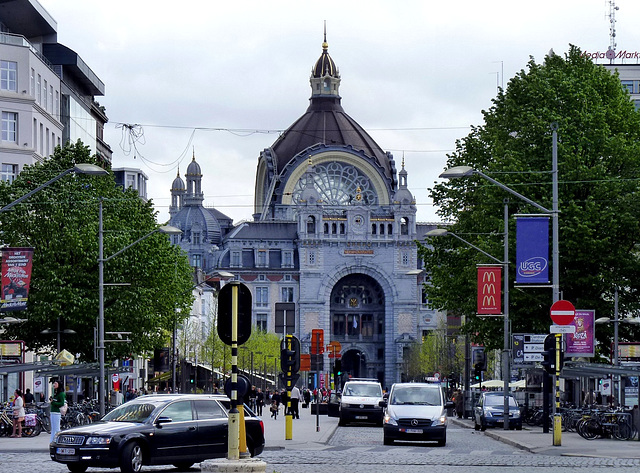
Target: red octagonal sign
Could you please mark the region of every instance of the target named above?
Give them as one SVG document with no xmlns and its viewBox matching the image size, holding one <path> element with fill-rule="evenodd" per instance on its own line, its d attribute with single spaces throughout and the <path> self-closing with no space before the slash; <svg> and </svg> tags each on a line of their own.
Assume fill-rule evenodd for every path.
<svg viewBox="0 0 640 473">
<path fill-rule="evenodd" d="M 574 305 L 570 302 L 565 300 L 557 300 L 551 307 L 550 312 L 551 318 L 554 323 L 558 325 L 569 325 L 574 319 L 575 313 L 575 309 Z"/>
</svg>

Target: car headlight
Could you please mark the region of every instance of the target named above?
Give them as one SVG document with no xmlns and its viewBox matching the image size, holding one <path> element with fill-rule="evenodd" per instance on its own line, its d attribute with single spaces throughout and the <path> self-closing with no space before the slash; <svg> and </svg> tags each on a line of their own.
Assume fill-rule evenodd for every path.
<svg viewBox="0 0 640 473">
<path fill-rule="evenodd" d="M 86 441 L 86 445 L 106 445 L 110 444 L 111 440 L 112 440 L 111 437 L 88 437 Z"/>
<path fill-rule="evenodd" d="M 513 417 L 515 418 L 519 418 L 521 414 L 519 410 L 515 411 L 513 411 Z"/>
<path fill-rule="evenodd" d="M 396 419 L 395 419 L 391 416 L 389 414 L 385 414 L 383 421 L 384 423 L 385 424 L 397 426 L 398 425 Z"/>
<path fill-rule="evenodd" d="M 488 410 L 486 410 L 485 413 L 485 417 L 493 417 L 493 415 L 492 411 Z"/>
<path fill-rule="evenodd" d="M 433 420 L 432 424 L 435 426 L 444 425 L 446 425 L 447 419 L 448 418 L 444 415 Z"/>
</svg>

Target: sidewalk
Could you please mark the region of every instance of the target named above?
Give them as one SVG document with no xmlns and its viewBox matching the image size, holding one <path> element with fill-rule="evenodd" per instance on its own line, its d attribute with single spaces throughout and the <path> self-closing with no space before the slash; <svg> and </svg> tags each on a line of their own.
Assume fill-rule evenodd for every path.
<svg viewBox="0 0 640 473">
<path fill-rule="evenodd" d="M 545 455 L 613 458 L 640 459 L 640 441 L 625 441 L 610 439 L 600 439 L 586 440 L 577 433 L 573 432 L 562 432 L 561 446 L 553 446 L 553 433 L 543 433 L 542 427 L 532 427 L 524 425 L 522 431 L 512 430 L 505 431 L 501 428 L 487 429 L 484 434 L 501 442 L 532 453 Z M 473 429 L 475 423 L 470 419 L 449 418 L 452 424 L 463 427 Z"/>
</svg>

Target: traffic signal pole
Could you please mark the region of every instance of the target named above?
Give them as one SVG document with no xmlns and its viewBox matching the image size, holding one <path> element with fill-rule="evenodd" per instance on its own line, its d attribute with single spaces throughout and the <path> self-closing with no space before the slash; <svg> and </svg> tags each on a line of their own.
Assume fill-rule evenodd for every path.
<svg viewBox="0 0 640 473">
<path fill-rule="evenodd" d="M 291 392 L 293 387 L 292 384 L 292 363 L 287 363 L 286 379 L 287 401 L 286 409 L 287 407 L 287 412 L 285 416 L 285 440 L 292 440 L 292 428 L 293 424 L 292 421 L 293 419 L 291 411 Z M 288 352 L 292 352 L 292 335 L 286 335 L 286 348 Z"/>
<path fill-rule="evenodd" d="M 239 428 L 240 417 L 238 409 L 238 401 L 237 397 L 238 387 L 238 367 L 237 363 L 238 347 L 238 284 L 232 280 L 232 298 L 231 349 L 232 364 L 231 385 L 231 395 L 230 399 L 231 407 L 228 417 L 228 451 L 227 458 L 230 460 L 239 460 L 239 437 L 240 433 Z"/>
</svg>

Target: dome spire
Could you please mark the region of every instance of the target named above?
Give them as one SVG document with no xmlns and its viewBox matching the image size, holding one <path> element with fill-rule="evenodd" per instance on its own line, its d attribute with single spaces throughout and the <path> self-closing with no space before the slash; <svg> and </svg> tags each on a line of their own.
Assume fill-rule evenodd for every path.
<svg viewBox="0 0 640 473">
<path fill-rule="evenodd" d="M 328 97 L 339 100 L 339 92 L 340 76 L 339 71 L 328 52 L 328 45 L 326 33 L 326 21 L 325 19 L 322 49 L 322 53 L 320 57 L 316 62 L 313 68 L 310 80 L 312 91 L 312 99 L 319 97 Z"/>
</svg>

